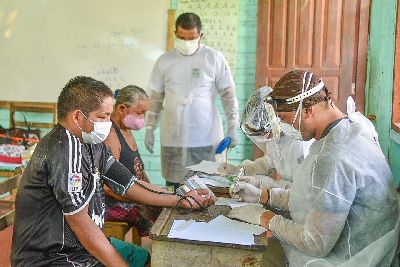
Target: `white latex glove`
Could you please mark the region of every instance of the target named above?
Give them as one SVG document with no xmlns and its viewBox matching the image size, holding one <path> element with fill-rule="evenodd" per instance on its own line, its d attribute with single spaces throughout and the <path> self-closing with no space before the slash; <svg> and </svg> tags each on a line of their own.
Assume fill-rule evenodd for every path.
<svg viewBox="0 0 400 267">
<path fill-rule="evenodd" d="M 259 178 L 252 176 L 243 176 L 238 179 L 239 182 L 244 182 L 252 185 L 256 187 L 257 188 L 261 189 L 262 187 L 261 188 L 261 183 L 260 178 Z"/>
<path fill-rule="evenodd" d="M 279 182 L 268 176 L 254 177 L 256 176 L 243 176 L 239 179 L 238 180 L 240 181 L 251 184 L 260 189 L 282 188 L 285 189 L 285 185 L 283 180 L 283 182 Z"/>
<path fill-rule="evenodd" d="M 235 166 L 228 163 L 223 163 L 218 167 L 218 171 L 219 171 L 221 176 L 232 175 L 237 175 L 240 169 L 240 166 Z"/>
<path fill-rule="evenodd" d="M 144 141 L 146 149 L 151 153 L 153 153 L 154 143 L 154 130 L 150 128 L 148 128 L 147 130 L 146 128 L 145 141 Z"/>
<path fill-rule="evenodd" d="M 261 206 L 263 205 L 257 204 L 252 204 L 250 205 L 243 206 L 236 208 L 232 209 L 228 214 L 227 216 L 230 218 L 238 219 L 252 224 L 261 225 L 261 220 L 260 220 L 263 213 L 267 211 Z"/>
<path fill-rule="evenodd" d="M 259 203 L 261 195 L 262 190 L 248 183 L 242 182 L 238 182 L 233 184 L 230 188 L 230 193 L 233 199 L 234 198 L 238 199 L 241 201 L 253 203 Z"/>
<path fill-rule="evenodd" d="M 232 148 L 236 147 L 237 143 L 237 139 L 236 128 L 230 128 L 232 129 L 228 129 L 227 136 L 229 136 L 231 139 L 231 144 L 230 142 L 229 148 Z"/>
</svg>

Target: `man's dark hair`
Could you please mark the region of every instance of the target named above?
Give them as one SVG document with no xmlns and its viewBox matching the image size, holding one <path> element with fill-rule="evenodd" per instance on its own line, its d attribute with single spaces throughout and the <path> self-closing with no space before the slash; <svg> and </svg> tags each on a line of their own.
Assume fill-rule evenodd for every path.
<svg viewBox="0 0 400 267">
<path fill-rule="evenodd" d="M 313 73 L 307 71 L 301 70 L 294 70 L 287 73 L 279 79 L 279 80 L 274 86 L 272 93 L 272 97 L 277 103 L 277 111 L 288 112 L 298 110 L 299 102 L 291 104 L 286 104 L 286 99 L 293 97 L 302 93 L 303 79 L 309 82 L 308 90 L 318 85 L 322 80 L 319 76 Z M 325 101 L 331 101 L 331 92 L 324 86 L 321 90 L 314 94 L 308 97 L 303 100 L 303 108 L 308 108 L 320 102 Z"/>
<path fill-rule="evenodd" d="M 178 27 L 180 27 L 185 30 L 190 30 L 196 28 L 200 34 L 202 28 L 202 24 L 200 18 L 197 14 L 193 13 L 181 13 L 183 14 L 179 15 L 176 21 L 175 26 L 175 30 L 178 30 Z"/>
<path fill-rule="evenodd" d="M 101 103 L 105 98 L 109 97 L 113 98 L 113 93 L 109 87 L 105 84 L 90 77 L 78 76 L 73 78 L 65 85 L 60 94 L 57 101 L 57 118 L 59 122 L 64 119 L 68 112 L 78 109 L 88 116 L 89 113 L 99 108 Z"/>
</svg>

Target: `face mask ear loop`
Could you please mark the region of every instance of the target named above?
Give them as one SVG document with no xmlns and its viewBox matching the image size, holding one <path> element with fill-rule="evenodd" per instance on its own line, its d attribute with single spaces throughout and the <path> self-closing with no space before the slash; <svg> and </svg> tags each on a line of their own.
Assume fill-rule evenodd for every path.
<svg viewBox="0 0 400 267">
<path fill-rule="evenodd" d="M 303 100 L 300 100 L 300 102 L 298 108 L 297 108 L 295 116 L 292 122 L 292 126 L 295 127 L 295 125 L 294 125 L 298 115 L 299 117 L 299 130 L 300 132 L 301 120 L 301 112 Z M 301 95 L 302 94 L 304 93 L 305 86 L 304 88 L 305 83 L 305 79 L 306 79 L 307 72 L 305 72 L 303 76 L 302 87 Z M 300 116 L 299 114 L 300 111 Z"/>
<path fill-rule="evenodd" d="M 80 111 L 83 116 L 87 119 L 94 124 L 94 122 L 87 116 L 81 111 Z"/>
<path fill-rule="evenodd" d="M 302 93 L 301 91 L 302 95 L 305 91 L 307 91 L 310 85 L 313 74 L 314 73 L 310 73 L 306 86 L 304 86 L 305 84 L 305 80 L 308 72 L 305 72 L 303 78 Z M 302 99 L 299 104 L 299 107 L 297 113 L 296 111 L 296 115 L 295 120 L 297 116 L 298 111 L 299 113 L 300 111 L 299 120 L 299 131 L 301 130 L 301 126 L 302 112 L 301 113 L 303 101 L 305 99 Z M 293 124 L 294 126 L 294 122 L 293 120 Z"/>
</svg>

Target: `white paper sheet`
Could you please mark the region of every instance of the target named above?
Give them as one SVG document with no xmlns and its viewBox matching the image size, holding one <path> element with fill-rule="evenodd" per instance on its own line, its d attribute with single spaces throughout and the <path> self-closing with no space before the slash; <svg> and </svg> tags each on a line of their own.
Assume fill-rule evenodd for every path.
<svg viewBox="0 0 400 267">
<path fill-rule="evenodd" d="M 242 222 L 225 217 L 227 216 L 219 215 L 219 216 L 212 220 L 207 223 L 215 226 L 222 227 L 223 227 L 227 229 L 231 229 L 233 231 L 239 231 L 248 234 L 253 234 L 258 235 L 266 231 L 267 231 L 267 229 L 261 226 Z"/>
<path fill-rule="evenodd" d="M 194 165 L 186 167 L 186 168 L 194 171 L 198 171 L 210 174 L 219 174 L 218 167 L 224 163 L 219 162 L 207 161 L 203 160 L 201 163 Z"/>
<path fill-rule="evenodd" d="M 244 202 L 229 198 L 227 198 L 219 197 L 217 201 L 216 200 L 215 205 L 223 205 L 231 207 L 232 209 L 235 208 L 248 205 L 254 205 L 254 203 Z"/>
<path fill-rule="evenodd" d="M 205 175 L 203 176 L 199 176 L 205 184 L 210 185 L 216 187 L 230 187 L 232 183 L 230 180 L 225 177 L 221 176 Z"/>
<path fill-rule="evenodd" d="M 236 244 L 247 245 L 254 245 L 254 238 L 253 234 L 244 231 L 237 231 L 233 229 L 226 226 L 223 220 L 219 219 L 213 223 L 199 222 L 193 222 L 186 225 L 187 221 L 183 220 L 175 220 L 168 236 L 170 238 L 185 239 L 189 240 L 204 241 L 222 243 Z"/>
</svg>

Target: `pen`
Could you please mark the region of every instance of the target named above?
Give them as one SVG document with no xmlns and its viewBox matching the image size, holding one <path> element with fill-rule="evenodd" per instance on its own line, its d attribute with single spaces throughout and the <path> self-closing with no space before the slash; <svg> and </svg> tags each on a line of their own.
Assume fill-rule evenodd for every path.
<svg viewBox="0 0 400 267">
<path fill-rule="evenodd" d="M 228 155 L 229 149 L 228 147 L 226 151 L 225 161 L 225 165 L 227 168 L 228 160 Z"/>
</svg>

